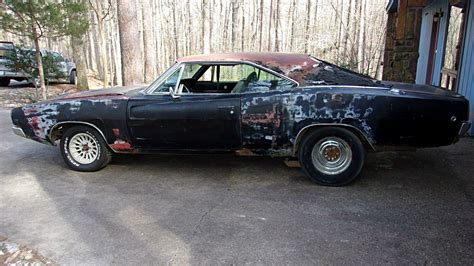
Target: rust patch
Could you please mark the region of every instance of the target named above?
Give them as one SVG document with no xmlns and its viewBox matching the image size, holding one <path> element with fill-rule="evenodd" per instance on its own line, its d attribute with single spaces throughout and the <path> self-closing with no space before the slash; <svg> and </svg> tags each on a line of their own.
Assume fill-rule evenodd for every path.
<svg viewBox="0 0 474 266">
<path fill-rule="evenodd" d="M 235 152 L 237 156 L 255 156 L 259 154 L 256 154 L 249 149 L 245 148 L 238 150 Z"/>
<path fill-rule="evenodd" d="M 133 148 L 131 144 L 125 141 L 121 140 L 117 140 L 112 144 L 110 144 L 110 146 L 113 150 L 120 151 L 129 151 L 133 150 Z"/>
<path fill-rule="evenodd" d="M 264 124 L 272 124 L 276 127 L 274 128 L 279 128 L 280 126 L 280 120 L 277 116 L 276 105 L 273 105 L 273 108 L 270 112 L 266 113 L 257 113 L 253 114 L 251 113 L 242 115 L 242 123 L 245 124 L 249 125 Z"/>
<path fill-rule="evenodd" d="M 112 129 L 114 136 L 118 138 L 120 134 L 120 129 L 118 128 L 114 128 Z"/>
</svg>

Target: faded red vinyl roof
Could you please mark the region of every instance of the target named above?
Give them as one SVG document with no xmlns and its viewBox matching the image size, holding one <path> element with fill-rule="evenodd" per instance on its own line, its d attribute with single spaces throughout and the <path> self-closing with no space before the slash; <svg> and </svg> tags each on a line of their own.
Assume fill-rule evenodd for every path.
<svg viewBox="0 0 474 266">
<path fill-rule="evenodd" d="M 226 53 L 210 54 L 196 55 L 179 58 L 178 61 L 183 63 L 187 62 L 226 61 L 249 61 L 270 69 L 277 72 L 285 75 L 298 81 L 300 81 L 304 73 L 310 71 L 314 68 L 314 64 L 318 62 L 313 58 L 306 54 L 286 53 L 268 53 L 246 52 L 241 52 L 239 53 Z"/>
</svg>

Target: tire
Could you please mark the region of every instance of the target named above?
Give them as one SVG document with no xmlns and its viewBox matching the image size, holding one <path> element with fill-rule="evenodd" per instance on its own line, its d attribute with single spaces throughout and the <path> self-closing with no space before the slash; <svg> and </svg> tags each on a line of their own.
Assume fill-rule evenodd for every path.
<svg viewBox="0 0 474 266">
<path fill-rule="evenodd" d="M 69 77 L 69 83 L 72 84 L 76 84 L 76 80 L 77 76 L 76 74 L 76 70 L 72 70 Z"/>
<path fill-rule="evenodd" d="M 4 78 L 0 79 L 0 85 L 1 87 L 5 87 L 9 86 L 10 82 L 10 78 Z"/>
<path fill-rule="evenodd" d="M 316 129 L 306 134 L 298 150 L 298 157 L 302 170 L 311 180 L 320 185 L 329 186 L 343 186 L 348 184 L 355 180 L 361 172 L 365 161 L 365 150 L 363 145 L 359 138 L 353 133 L 347 129 L 335 127 L 325 127 Z"/>
<path fill-rule="evenodd" d="M 97 130 L 87 126 L 75 126 L 68 129 L 61 137 L 60 146 L 61 154 L 66 164 L 72 169 L 77 171 L 88 172 L 98 171 L 107 165 L 111 161 L 112 154 L 103 138 Z"/>
</svg>

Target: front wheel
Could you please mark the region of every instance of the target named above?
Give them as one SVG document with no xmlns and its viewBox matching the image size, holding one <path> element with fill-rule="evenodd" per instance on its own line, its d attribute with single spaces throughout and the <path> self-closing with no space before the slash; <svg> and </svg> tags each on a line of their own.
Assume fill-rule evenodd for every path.
<svg viewBox="0 0 474 266">
<path fill-rule="evenodd" d="M 112 155 L 100 133 L 91 127 L 83 126 L 75 126 L 68 129 L 63 135 L 60 142 L 60 147 L 62 156 L 66 164 L 73 170 L 88 172 L 96 171 L 106 166 L 110 161 Z"/>
<path fill-rule="evenodd" d="M 365 160 L 365 152 L 364 147 L 359 138 L 352 132 L 343 128 L 330 127 L 328 128 L 319 128 L 307 133 L 299 147 L 298 158 L 302 169 L 311 180 L 318 184 L 328 186 L 342 186 L 348 184 L 357 178 L 361 171 Z"/>
</svg>

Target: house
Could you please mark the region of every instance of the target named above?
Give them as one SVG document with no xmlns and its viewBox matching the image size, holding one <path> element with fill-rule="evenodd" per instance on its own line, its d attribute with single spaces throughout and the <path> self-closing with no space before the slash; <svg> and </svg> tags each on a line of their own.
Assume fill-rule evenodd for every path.
<svg viewBox="0 0 474 266">
<path fill-rule="evenodd" d="M 386 42 L 384 57 L 384 64 L 383 79 L 405 82 L 413 82 L 419 84 L 429 84 L 442 87 L 446 89 L 455 91 L 465 96 L 470 102 L 470 119 L 474 124 L 474 0 L 389 0 L 386 10 L 388 14 Z M 470 134 L 474 137 L 474 128 L 471 128 Z"/>
</svg>

